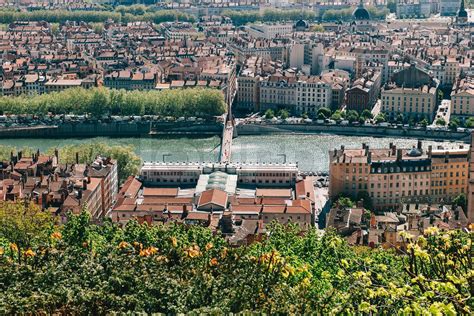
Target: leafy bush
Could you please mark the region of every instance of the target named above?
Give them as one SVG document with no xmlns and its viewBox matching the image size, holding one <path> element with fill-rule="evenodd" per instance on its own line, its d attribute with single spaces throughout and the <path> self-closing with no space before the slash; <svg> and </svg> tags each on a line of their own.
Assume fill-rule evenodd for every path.
<svg viewBox="0 0 474 316">
<path fill-rule="evenodd" d="M 0 230 L 0 312 L 4 314 L 33 313 L 94 314 L 123 313 L 128 311 L 172 314 L 189 312 L 226 314 L 250 311 L 268 314 L 398 314 L 419 314 L 429 311 L 436 314 L 470 314 L 474 305 L 469 288 L 474 282 L 471 255 L 472 235 L 460 231 L 442 232 L 430 228 L 416 243 L 410 236 L 404 236 L 408 244 L 406 255 L 398 255 L 391 251 L 361 247 L 351 248 L 339 237 L 330 231 L 323 234 L 313 229 L 303 233 L 294 225 L 272 225 L 266 238 L 247 246 L 229 247 L 224 239 L 205 228 L 175 224 L 150 226 L 132 221 L 122 228 L 107 221 L 101 226 L 90 224 L 88 214 L 84 212 L 76 217 L 71 215 L 67 224 L 48 231 L 25 251 L 11 251 L 14 246 L 9 235 Z M 22 255 L 24 259 L 20 264 L 16 258 Z"/>
</svg>

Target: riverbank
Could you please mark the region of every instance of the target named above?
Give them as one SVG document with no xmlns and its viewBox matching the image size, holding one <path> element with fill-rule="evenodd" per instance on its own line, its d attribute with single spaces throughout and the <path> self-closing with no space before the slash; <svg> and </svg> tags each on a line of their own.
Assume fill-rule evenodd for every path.
<svg viewBox="0 0 474 316">
<path fill-rule="evenodd" d="M 175 122 L 130 121 L 128 122 L 65 122 L 50 126 L 20 126 L 5 128 L 0 128 L 0 139 L 19 138 L 77 138 L 100 137 L 157 137 L 170 136 L 178 138 L 196 136 L 202 137 L 221 136 L 223 127 L 222 123 L 206 121 L 200 122 L 191 122 L 187 121 Z M 239 124 L 236 128 L 236 135 L 246 135 L 251 136 L 281 134 L 328 134 L 352 136 L 391 137 L 397 137 L 436 140 L 444 140 L 470 142 L 470 131 L 430 130 L 414 128 L 376 126 L 363 126 L 316 124 L 289 124 L 285 123 L 273 124 L 268 123 L 262 124 Z"/>
</svg>

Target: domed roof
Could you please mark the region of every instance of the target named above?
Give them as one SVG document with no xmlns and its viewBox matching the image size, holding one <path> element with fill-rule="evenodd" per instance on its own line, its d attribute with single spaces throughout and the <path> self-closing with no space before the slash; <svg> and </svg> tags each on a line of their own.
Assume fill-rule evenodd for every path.
<svg viewBox="0 0 474 316">
<path fill-rule="evenodd" d="M 358 6 L 354 11 L 353 14 L 353 18 L 357 20 L 368 20 L 370 19 L 370 15 L 369 13 L 364 7 L 362 0 L 361 0 Z"/>
<path fill-rule="evenodd" d="M 418 149 L 414 147 L 407 153 L 408 156 L 413 157 L 417 157 L 422 155 L 421 151 Z"/>
<path fill-rule="evenodd" d="M 308 28 L 309 26 L 308 22 L 304 20 L 301 19 L 299 20 L 295 23 L 295 28 L 299 28 L 303 29 L 304 28 Z"/>
<path fill-rule="evenodd" d="M 464 0 L 461 0 L 460 6 L 459 10 L 457 14 L 457 17 L 464 18 L 468 18 L 468 14 L 466 10 L 465 9 L 464 4 Z"/>
</svg>

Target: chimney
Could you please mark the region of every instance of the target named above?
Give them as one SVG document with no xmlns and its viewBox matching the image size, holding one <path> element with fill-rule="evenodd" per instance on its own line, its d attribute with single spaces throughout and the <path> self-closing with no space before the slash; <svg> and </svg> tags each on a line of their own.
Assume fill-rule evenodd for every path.
<svg viewBox="0 0 474 316">
<path fill-rule="evenodd" d="M 343 157 L 343 161 L 341 162 L 345 163 L 346 161 L 346 155 L 344 152 Z"/>
<path fill-rule="evenodd" d="M 392 152 L 391 155 L 394 156 L 396 155 L 397 148 L 396 145 L 394 145 L 390 148 L 392 148 Z"/>
<path fill-rule="evenodd" d="M 393 142 L 390 142 L 389 145 L 389 149 L 392 149 L 393 147 Z"/>
<path fill-rule="evenodd" d="M 370 164 L 371 164 L 371 158 L 372 154 L 369 150 L 367 157 L 367 163 Z"/>
<path fill-rule="evenodd" d="M 82 188 L 83 190 L 87 190 L 87 179 L 83 179 Z"/>
<path fill-rule="evenodd" d="M 366 145 L 365 148 L 365 156 L 368 156 L 369 152 L 369 148 L 370 150 L 369 145 Z"/>
<path fill-rule="evenodd" d="M 344 152 L 345 146 L 343 145 L 341 145 L 341 151 Z"/>
<path fill-rule="evenodd" d="M 76 164 L 79 164 L 79 154 L 77 151 L 75 154 L 75 158 Z"/>
<path fill-rule="evenodd" d="M 418 151 L 419 149 L 421 153 L 422 147 L 422 141 L 420 140 L 418 140 L 417 147 Z"/>
<path fill-rule="evenodd" d="M 189 211 L 188 213 L 187 206 L 185 205 L 183 205 L 182 210 L 181 219 L 185 219 L 188 215 Z"/>
<path fill-rule="evenodd" d="M 45 191 L 43 191 L 41 197 L 41 205 L 43 209 L 46 209 L 47 207 L 47 197 L 48 193 Z"/>
<path fill-rule="evenodd" d="M 89 185 L 91 181 L 91 177 L 89 176 L 87 176 L 87 182 Z"/>
<path fill-rule="evenodd" d="M 402 149 L 397 149 L 397 161 L 401 161 L 402 159 Z"/>
</svg>

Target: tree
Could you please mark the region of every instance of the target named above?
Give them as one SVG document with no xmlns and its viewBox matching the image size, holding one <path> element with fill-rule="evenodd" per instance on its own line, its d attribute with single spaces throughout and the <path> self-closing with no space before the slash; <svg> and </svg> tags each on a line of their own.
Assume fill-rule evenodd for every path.
<svg viewBox="0 0 474 316">
<path fill-rule="evenodd" d="M 375 118 L 376 123 L 378 123 L 385 122 L 386 120 L 386 119 L 383 113 L 379 113 Z"/>
<path fill-rule="evenodd" d="M 420 125 L 424 127 L 426 127 L 429 123 L 427 119 L 426 118 L 422 118 L 424 119 L 420 121 Z"/>
<path fill-rule="evenodd" d="M 394 0 L 389 0 L 387 3 L 387 7 L 391 14 L 392 13 L 396 13 L 396 1 Z"/>
<path fill-rule="evenodd" d="M 399 123 L 403 123 L 404 121 L 404 117 L 402 113 L 398 113 L 396 117 L 396 122 Z"/>
<path fill-rule="evenodd" d="M 3 239 L 8 240 L 11 244 L 10 248 L 12 252 L 11 255 L 17 257 L 18 262 L 21 262 L 23 252 L 31 247 L 36 243 L 47 239 L 49 230 L 51 229 L 54 223 L 54 220 L 48 211 L 44 211 L 34 204 L 24 203 L 13 203 L 0 201 L 0 240 Z"/>
<path fill-rule="evenodd" d="M 355 205 L 353 201 L 348 197 L 342 197 L 344 196 L 340 197 L 339 197 L 336 203 L 338 205 L 343 208 L 353 208 Z"/>
<path fill-rule="evenodd" d="M 368 192 L 366 191 L 359 191 L 357 194 L 356 200 L 359 201 L 363 201 L 363 207 L 368 210 L 372 210 L 373 208 L 373 203 L 371 198 Z"/>
<path fill-rule="evenodd" d="M 445 122 L 444 118 L 438 118 L 435 122 L 436 125 L 441 126 L 445 126 L 446 124 L 446 120 Z"/>
<path fill-rule="evenodd" d="M 460 193 L 460 194 L 456 196 L 453 200 L 452 205 L 455 206 L 459 206 L 463 208 L 463 210 L 467 210 L 467 199 L 465 194 L 464 193 Z"/>
<path fill-rule="evenodd" d="M 360 116 L 366 120 L 374 118 L 373 117 L 373 116 L 370 110 L 366 109 L 364 109 L 361 114 Z"/>
<path fill-rule="evenodd" d="M 331 117 L 331 113 L 332 113 L 330 109 L 326 107 L 322 107 L 318 109 L 317 114 L 318 119 L 327 119 Z"/>
<path fill-rule="evenodd" d="M 341 111 L 339 110 L 337 110 L 332 114 L 331 119 L 335 121 L 339 121 L 342 120 L 343 116 Z"/>
<path fill-rule="evenodd" d="M 274 111 L 271 109 L 267 109 L 265 113 L 265 117 L 266 119 L 270 119 L 274 118 L 275 114 L 274 116 Z"/>
<path fill-rule="evenodd" d="M 460 122 L 458 118 L 451 118 L 449 123 L 448 126 L 450 130 L 455 131 L 456 131 L 460 124 Z"/>
<path fill-rule="evenodd" d="M 474 128 L 474 117 L 469 117 L 465 122 L 465 126 L 468 128 Z"/>
<path fill-rule="evenodd" d="M 310 29 L 311 29 L 312 33 L 313 32 L 321 33 L 325 31 L 324 27 L 320 24 L 314 24 L 316 25 L 312 25 Z"/>
<path fill-rule="evenodd" d="M 278 116 L 282 119 L 287 119 L 289 116 L 289 112 L 285 109 L 280 109 L 278 112 Z"/>
<path fill-rule="evenodd" d="M 439 89 L 437 91 L 437 96 L 438 100 L 443 100 L 444 98 L 444 94 L 443 90 Z"/>
<path fill-rule="evenodd" d="M 357 111 L 353 110 L 348 110 L 350 111 L 347 111 L 346 115 L 346 119 L 350 122 L 352 123 L 353 122 L 357 121 L 359 118 L 359 113 L 358 115 Z"/>
</svg>

